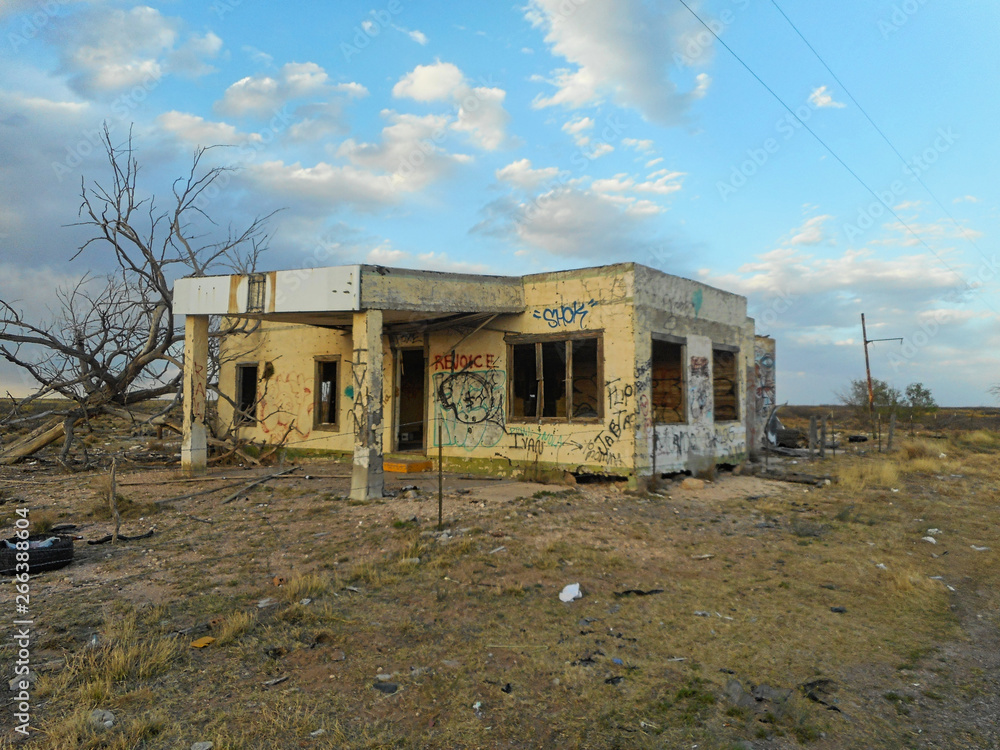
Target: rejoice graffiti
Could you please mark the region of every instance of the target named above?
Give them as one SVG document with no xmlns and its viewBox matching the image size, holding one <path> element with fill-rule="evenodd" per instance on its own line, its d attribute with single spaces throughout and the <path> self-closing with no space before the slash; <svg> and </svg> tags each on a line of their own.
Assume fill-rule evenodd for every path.
<svg viewBox="0 0 1000 750">
<path fill-rule="evenodd" d="M 447 370 L 492 369 L 499 365 L 497 355 L 486 353 L 479 354 L 453 354 L 435 355 L 432 366 L 435 371 Z"/>
</svg>

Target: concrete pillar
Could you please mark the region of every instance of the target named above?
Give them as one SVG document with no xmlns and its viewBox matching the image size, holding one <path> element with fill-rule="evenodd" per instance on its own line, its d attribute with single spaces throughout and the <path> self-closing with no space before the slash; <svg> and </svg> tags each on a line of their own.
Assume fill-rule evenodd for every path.
<svg viewBox="0 0 1000 750">
<path fill-rule="evenodd" d="M 186 315 L 185 322 L 183 396 L 183 412 L 181 460 L 182 472 L 187 476 L 205 473 L 207 465 L 207 450 L 205 416 L 206 406 L 208 343 L 208 331 L 209 317 L 202 315 Z"/>
<path fill-rule="evenodd" d="M 383 358 L 382 337 L 383 315 L 381 310 L 370 310 L 353 314 L 353 351 L 352 372 L 353 408 L 351 413 L 355 434 L 355 445 L 350 498 L 359 500 L 380 499 L 383 493 L 384 480 L 382 443 L 383 439 Z"/>
</svg>

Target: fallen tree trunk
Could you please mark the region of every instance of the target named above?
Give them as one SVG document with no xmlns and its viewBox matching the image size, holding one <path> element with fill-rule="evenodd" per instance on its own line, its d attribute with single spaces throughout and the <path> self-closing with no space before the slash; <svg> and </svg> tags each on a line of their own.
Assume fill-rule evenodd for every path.
<svg viewBox="0 0 1000 750">
<path fill-rule="evenodd" d="M 0 453 L 0 465 L 10 465 L 30 456 L 43 448 L 65 436 L 65 418 L 59 417 L 46 423 L 33 431 L 16 443 Z"/>
</svg>

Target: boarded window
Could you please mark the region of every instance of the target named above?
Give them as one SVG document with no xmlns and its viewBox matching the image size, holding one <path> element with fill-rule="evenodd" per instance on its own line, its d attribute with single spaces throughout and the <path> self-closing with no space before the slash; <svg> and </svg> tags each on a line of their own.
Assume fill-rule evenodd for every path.
<svg viewBox="0 0 1000 750">
<path fill-rule="evenodd" d="M 651 373 L 652 415 L 654 423 L 667 424 L 686 423 L 683 369 L 683 344 L 654 339 L 652 343 Z"/>
<path fill-rule="evenodd" d="M 316 427 L 328 426 L 326 427 L 336 426 L 338 412 L 337 408 L 338 394 L 338 360 L 317 360 L 316 365 L 316 385 L 315 389 L 316 401 L 314 409 Z"/>
<path fill-rule="evenodd" d="M 260 313 L 264 311 L 266 280 L 265 274 L 250 274 L 248 281 L 248 290 L 247 313 Z"/>
<path fill-rule="evenodd" d="M 525 337 L 520 337 L 511 347 L 509 380 L 511 385 L 510 419 L 515 420 L 590 420 L 599 418 L 601 410 L 598 385 L 600 378 L 599 353 L 601 349 L 599 338 L 594 336 L 566 339 L 540 337 L 534 341 L 524 341 Z"/>
<path fill-rule="evenodd" d="M 237 412 L 234 420 L 236 424 L 251 424 L 256 422 L 257 387 L 258 383 L 258 364 L 243 364 L 236 367 Z"/>
<path fill-rule="evenodd" d="M 713 348 L 713 374 L 715 421 L 739 421 L 737 365 L 737 352 L 725 349 Z"/>
</svg>

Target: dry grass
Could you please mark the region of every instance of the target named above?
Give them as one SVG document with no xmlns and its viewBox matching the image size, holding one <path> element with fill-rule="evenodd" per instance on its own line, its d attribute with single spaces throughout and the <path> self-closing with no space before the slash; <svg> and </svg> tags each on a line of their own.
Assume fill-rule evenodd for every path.
<svg viewBox="0 0 1000 750">
<path fill-rule="evenodd" d="M 427 509 L 415 503 L 331 504 L 308 485 L 211 510 L 215 525 L 200 525 L 167 511 L 157 520 L 162 532 L 142 545 L 120 547 L 88 562 L 101 587 L 64 589 L 62 605 L 49 601 L 45 620 L 64 628 L 50 648 L 67 655 L 66 667 L 42 673 L 38 686 L 40 720 L 50 747 L 176 748 L 207 739 L 219 750 L 254 747 L 378 748 L 525 747 L 733 748 L 741 741 L 769 747 L 906 747 L 917 715 L 902 717 L 882 695 L 901 690 L 899 669 L 924 670 L 911 678 L 946 701 L 961 698 L 971 679 L 938 678 L 929 659 L 939 644 L 961 641 L 951 592 L 937 574 L 963 590 L 985 592 L 981 606 L 995 604 L 1000 578 L 992 557 L 972 553 L 965 542 L 987 543 L 1000 519 L 992 494 L 999 474 L 989 441 L 906 441 L 894 456 L 840 457 L 823 468 L 840 476 L 840 483 L 820 489 L 724 475 L 705 492 L 629 498 L 596 484 L 571 493 L 504 500 L 452 499 L 449 540 L 428 532 Z M 851 720 L 794 693 L 784 707 L 769 714 L 735 707 L 723 696 L 728 679 L 791 689 L 822 676 L 838 685 L 834 699 Z M 163 581 L 169 607 L 107 605 L 101 618 L 92 601 L 125 598 L 118 583 L 146 576 Z M 85 717 L 96 706 L 116 711 L 123 722 L 111 732 L 96 732 Z M 566 605 L 557 598 L 564 584 L 580 582 L 585 597 Z M 380 672 L 400 688 L 390 696 L 372 688 Z M 190 649 L 189 641 L 207 632 L 218 640 L 205 650 Z M 920 540 L 932 526 L 946 530 L 937 546 Z M 176 549 L 163 572 L 146 560 Z M 275 589 L 273 569 L 298 572 Z M 237 552 L 218 548 L 224 538 L 238 539 Z M 280 602 L 257 609 L 266 596 Z M 86 645 L 96 628 L 98 647 Z M 183 510 L 208 516 L 203 506 Z"/>
<path fill-rule="evenodd" d="M 900 474 L 899 465 L 894 460 L 885 458 L 859 459 L 843 463 L 837 470 L 839 485 L 844 489 L 857 492 L 872 488 L 893 488 L 899 486 Z"/>
</svg>

